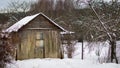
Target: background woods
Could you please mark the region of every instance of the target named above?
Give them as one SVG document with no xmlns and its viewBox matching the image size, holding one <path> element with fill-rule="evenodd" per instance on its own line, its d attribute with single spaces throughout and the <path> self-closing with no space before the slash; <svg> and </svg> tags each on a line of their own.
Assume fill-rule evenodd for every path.
<svg viewBox="0 0 120 68">
<path fill-rule="evenodd" d="M 106 32 L 103 27 L 99 22 L 99 20 L 96 16 L 96 15 L 90 7 L 89 5 L 82 6 L 81 4 L 83 4 L 82 0 L 75 0 L 77 1 L 71 0 L 38 0 L 37 2 L 33 3 L 24 3 L 26 2 L 21 3 L 17 2 L 15 4 L 13 1 L 10 5 L 14 8 L 12 9 L 5 9 L 9 12 L 4 14 L 2 12 L 0 16 L 4 15 L 1 17 L 0 21 L 1 27 L 3 23 L 7 23 L 7 26 L 4 27 L 6 28 L 19 20 L 24 17 L 28 15 L 31 15 L 37 13 L 42 12 L 53 20 L 58 24 L 68 30 L 74 31 L 75 33 L 75 37 L 74 39 L 79 41 L 80 42 L 86 41 L 93 42 L 104 41 L 109 40 L 110 45 L 114 45 L 117 43 L 114 43 L 118 40 L 120 40 L 120 2 L 117 0 L 111 0 L 110 2 L 106 2 L 102 0 L 91 0 L 91 2 L 90 3 L 97 13 L 100 19 L 104 24 L 104 25 L 107 29 L 109 33 L 112 37 L 112 40 L 109 39 Z M 116 59 L 111 54 L 116 52 L 116 46 L 110 46 L 112 50 L 113 49 L 115 49 L 108 54 L 110 54 L 107 59 L 109 60 L 109 61 L 106 62 L 110 62 L 110 57 L 111 58 Z M 18 6 L 21 10 L 21 11 L 18 10 Z M 14 5 L 17 3 L 19 3 L 20 4 Z M 71 44 L 69 44 L 72 48 Z M 69 40 L 67 41 L 70 43 Z M 74 48 L 73 50 L 70 51 L 74 51 Z M 3 17 L 5 18 L 3 19 L 2 19 Z M 89 46 L 91 47 L 90 44 Z M 68 36 L 67 38 L 69 38 Z M 112 59 L 111 61 L 113 61 Z M 70 56 L 71 58 L 71 55 Z"/>
</svg>

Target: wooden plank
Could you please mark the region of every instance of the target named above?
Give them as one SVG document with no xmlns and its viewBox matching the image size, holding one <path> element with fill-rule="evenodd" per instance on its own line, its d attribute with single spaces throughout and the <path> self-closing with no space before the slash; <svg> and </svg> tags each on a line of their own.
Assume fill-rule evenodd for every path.
<svg viewBox="0 0 120 68">
<path fill-rule="evenodd" d="M 39 48 L 36 48 L 35 44 L 36 40 L 36 32 L 40 32 L 40 30 L 28 30 L 30 31 L 26 31 L 25 35 L 23 31 L 24 36 L 21 38 L 21 42 L 20 46 L 16 47 L 18 48 L 17 53 L 18 54 L 17 57 L 18 59 L 22 59 L 37 58 L 45 58 L 43 57 L 48 58 L 59 58 L 60 56 L 60 49 L 59 51 L 60 47 L 60 42 L 59 38 L 60 40 L 59 33 L 58 32 L 54 30 L 52 32 L 51 30 L 43 31 L 44 33 L 44 48 L 43 49 Z"/>
<path fill-rule="evenodd" d="M 49 40 L 48 42 L 49 38 L 49 31 L 44 31 L 45 33 L 44 38 L 45 36 L 45 48 L 44 46 L 45 52 L 45 58 L 49 58 Z"/>
</svg>

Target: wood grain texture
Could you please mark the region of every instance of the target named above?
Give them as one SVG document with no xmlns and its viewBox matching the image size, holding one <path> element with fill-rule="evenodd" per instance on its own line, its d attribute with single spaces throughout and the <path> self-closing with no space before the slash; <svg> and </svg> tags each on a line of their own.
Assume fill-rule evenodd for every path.
<svg viewBox="0 0 120 68">
<path fill-rule="evenodd" d="M 60 33 L 61 29 L 60 29 L 54 25 L 50 23 L 50 21 L 45 18 L 41 16 L 36 17 L 34 20 L 33 20 L 28 23 L 28 24 L 24 26 L 17 32 L 12 34 L 12 42 L 15 46 L 16 44 L 16 59 L 19 60 L 27 59 L 38 58 L 61 58 L 62 54 L 61 56 L 61 50 L 60 46 L 61 44 Z M 43 47 L 36 46 L 37 37 L 36 39 L 36 37 L 38 33 L 39 33 L 42 32 L 43 34 Z M 45 29 L 48 28 L 50 29 Z"/>
</svg>

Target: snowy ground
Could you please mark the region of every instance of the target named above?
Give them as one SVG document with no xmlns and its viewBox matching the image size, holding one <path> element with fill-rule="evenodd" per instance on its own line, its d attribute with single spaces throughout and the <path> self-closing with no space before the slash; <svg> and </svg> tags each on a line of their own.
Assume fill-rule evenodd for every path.
<svg viewBox="0 0 120 68">
<path fill-rule="evenodd" d="M 81 60 L 81 43 L 77 43 L 75 46 L 75 51 L 73 55 L 73 58 L 72 59 L 68 59 L 65 53 L 65 59 L 52 59 L 48 58 L 44 59 L 32 59 L 19 61 L 18 59 L 18 61 L 14 61 L 12 64 L 8 64 L 7 68 L 120 68 L 120 64 L 110 63 L 104 63 L 108 53 L 108 47 L 109 47 L 107 42 L 102 43 L 100 42 L 89 44 L 89 47 L 87 46 L 88 44 L 86 41 L 84 44 L 84 60 Z M 118 57 L 120 57 L 119 55 L 120 53 L 119 49 L 120 51 L 119 45 L 120 47 L 120 42 L 117 42 L 117 48 L 118 46 L 117 51 Z M 98 54 L 99 51 L 99 56 Z"/>
<path fill-rule="evenodd" d="M 87 60 L 73 59 L 61 59 L 63 60 L 59 59 L 29 59 L 31 60 L 27 60 L 19 61 L 15 62 L 14 66 L 13 63 L 11 66 L 10 64 L 8 68 L 120 68 L 120 65 L 112 63 L 103 64 L 95 63 L 90 63 L 92 62 Z"/>
<path fill-rule="evenodd" d="M 104 63 L 107 62 L 108 52 L 109 48 L 109 44 L 107 40 L 106 42 L 91 42 L 93 43 L 84 42 L 84 59 L 87 60 L 92 60 L 94 62 Z M 73 55 L 73 58 L 77 58 L 80 59 L 81 57 L 81 43 L 77 43 L 75 46 L 75 51 Z M 117 53 L 117 58 L 119 61 L 120 64 L 120 41 L 117 41 L 116 45 L 117 45 L 116 51 Z"/>
</svg>

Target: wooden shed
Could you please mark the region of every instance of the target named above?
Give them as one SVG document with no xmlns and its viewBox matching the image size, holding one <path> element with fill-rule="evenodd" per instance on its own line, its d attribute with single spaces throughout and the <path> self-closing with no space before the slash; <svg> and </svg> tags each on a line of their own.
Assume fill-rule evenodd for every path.
<svg viewBox="0 0 120 68">
<path fill-rule="evenodd" d="M 22 19 L 7 29 L 5 31 L 10 33 L 11 35 L 12 40 L 11 41 L 16 47 L 16 59 L 23 60 L 23 59 L 40 58 L 59 58 L 63 57 L 61 47 L 61 41 L 60 32 L 63 31 L 68 31 L 66 30 L 57 24 L 45 15 L 43 13 L 39 13 L 31 16 L 28 16 Z"/>
</svg>

